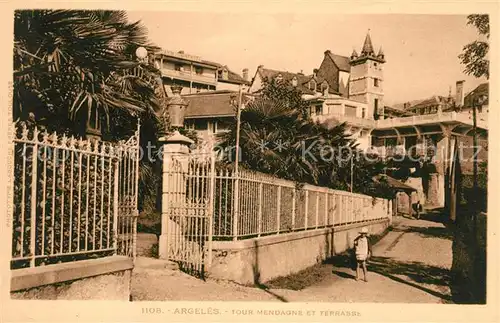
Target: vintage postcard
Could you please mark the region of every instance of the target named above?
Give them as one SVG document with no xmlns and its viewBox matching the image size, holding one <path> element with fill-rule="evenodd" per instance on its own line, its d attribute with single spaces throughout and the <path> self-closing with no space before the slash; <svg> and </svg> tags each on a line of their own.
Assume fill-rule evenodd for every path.
<svg viewBox="0 0 500 323">
<path fill-rule="evenodd" d="M 101 321 L 263 321 L 320 322 L 343 321 L 497 321 L 497 227 L 495 194 L 497 146 L 495 140 L 498 115 L 498 86 L 498 2 L 401 3 L 333 2 L 143 2 L 117 3 L 8 3 L 2 11 L 3 36 L 2 67 L 2 159 L 2 272 L 3 322 Z"/>
</svg>

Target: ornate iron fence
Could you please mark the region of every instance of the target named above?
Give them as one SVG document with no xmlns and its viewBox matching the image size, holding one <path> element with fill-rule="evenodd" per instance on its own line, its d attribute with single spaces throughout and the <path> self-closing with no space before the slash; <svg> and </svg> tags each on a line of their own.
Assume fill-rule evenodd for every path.
<svg viewBox="0 0 500 323">
<path fill-rule="evenodd" d="M 137 191 L 139 152 L 138 130 L 127 142 L 112 143 L 79 139 L 42 131 L 35 127 L 29 129 L 25 124 L 16 124 L 14 137 L 12 141 L 13 164 L 12 207 L 12 269 L 40 266 L 83 259 L 96 258 L 118 254 L 134 256 L 137 213 Z"/>
<path fill-rule="evenodd" d="M 304 185 L 299 189 L 294 182 L 277 178 L 273 176 L 244 169 L 240 169 L 238 178 L 230 169 L 220 169 L 215 171 L 213 234 L 213 238 L 218 240 L 231 239 L 241 239 L 299 231 L 374 221 L 380 219 L 389 218 L 392 213 L 392 204 L 387 200 L 364 195 L 309 185 Z M 234 212 L 234 193 L 236 180 L 239 181 L 239 200 L 238 207 L 240 212 Z M 235 226 L 235 216 L 239 217 Z"/>
</svg>

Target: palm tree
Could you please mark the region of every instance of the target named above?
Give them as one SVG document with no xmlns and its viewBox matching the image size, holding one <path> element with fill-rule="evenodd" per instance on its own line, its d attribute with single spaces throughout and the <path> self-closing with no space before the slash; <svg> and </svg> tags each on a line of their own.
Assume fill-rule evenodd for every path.
<svg viewBox="0 0 500 323">
<path fill-rule="evenodd" d="M 15 12 L 14 73 L 14 119 L 26 119 L 30 113 L 34 113 L 38 123 L 44 124 L 50 129 L 65 130 L 70 133 L 81 134 L 91 111 L 96 111 L 109 118 L 112 110 L 121 110 L 129 114 L 147 113 L 158 108 L 158 102 L 154 94 L 154 90 L 144 77 L 131 77 L 126 71 L 139 67 L 151 79 L 157 76 L 157 71 L 148 64 L 139 63 L 134 56 L 134 51 L 141 46 L 152 51 L 156 48 L 148 42 L 146 30 L 139 22 L 129 23 L 125 12 L 121 11 L 40 10 L 23 10 Z"/>
<path fill-rule="evenodd" d="M 343 170 L 349 162 L 345 155 L 349 153 L 350 149 L 355 149 L 355 143 L 345 132 L 344 124 L 329 129 L 302 116 L 301 112 L 278 101 L 267 98 L 259 98 L 249 103 L 241 113 L 240 146 L 242 159 L 241 165 L 247 168 L 275 175 L 282 178 L 319 185 L 334 187 L 341 185 L 349 174 Z M 228 151 L 235 146 L 236 138 L 236 127 L 235 123 L 230 131 L 221 135 L 221 147 Z M 327 156 L 328 151 L 325 147 L 342 148 L 350 148 L 343 151 L 332 148 L 331 155 Z M 231 154 L 225 154 L 226 162 L 234 160 L 234 150 Z"/>
<path fill-rule="evenodd" d="M 122 139 L 137 130 L 137 117 L 140 117 L 142 124 L 140 137 L 143 148 L 148 143 L 156 144 L 158 130 L 164 126 L 155 114 L 161 105 L 162 94 L 154 91 L 163 88 L 154 85 L 160 75 L 158 70 L 146 62 L 139 62 L 134 55 L 137 47 L 144 47 L 150 52 L 154 52 L 158 49 L 149 43 L 146 30 L 139 22 L 129 23 L 125 11 L 39 10 L 15 11 L 14 76 L 14 101 L 13 112 L 14 120 L 27 120 L 32 113 L 36 116 L 36 123 L 50 131 L 64 132 L 79 136 L 85 135 L 87 120 L 92 113 L 98 112 L 106 121 L 105 139 L 111 140 Z M 140 162 L 139 187 L 140 204 L 150 196 L 155 196 L 159 175 L 154 171 L 153 162 L 143 157 Z"/>
</svg>

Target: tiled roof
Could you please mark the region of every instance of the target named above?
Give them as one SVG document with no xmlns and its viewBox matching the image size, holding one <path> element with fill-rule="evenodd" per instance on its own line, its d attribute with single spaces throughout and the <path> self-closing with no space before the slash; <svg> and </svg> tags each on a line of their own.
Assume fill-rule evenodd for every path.
<svg viewBox="0 0 500 323">
<path fill-rule="evenodd" d="M 413 109 L 422 108 L 430 106 L 439 104 L 440 101 L 438 96 L 431 96 L 433 97 L 429 98 L 423 100 L 416 104 L 409 107 L 406 108 L 411 110 Z"/>
<path fill-rule="evenodd" d="M 406 103 L 402 103 L 395 104 L 391 107 L 395 108 L 408 111 L 409 110 L 419 109 L 437 105 L 441 103 L 446 103 L 448 102 L 450 98 L 444 96 L 434 95 L 434 96 L 424 99 L 410 101 Z M 406 108 L 403 106 L 406 104 Z"/>
<path fill-rule="evenodd" d="M 229 69 L 228 66 L 218 63 L 206 60 L 202 61 L 206 64 L 217 66 L 220 70 L 222 68 L 226 68 L 228 71 L 228 80 L 218 79 L 219 82 L 224 82 L 228 83 L 241 84 L 249 85 L 252 83 L 251 82 L 244 79 L 243 77 Z"/>
<path fill-rule="evenodd" d="M 331 53 L 329 50 L 328 53 L 329 56 L 337 66 L 338 67 L 340 71 L 349 72 L 351 71 L 350 59 L 347 57 Z"/>
<path fill-rule="evenodd" d="M 403 115 L 404 116 L 410 116 L 414 115 L 414 113 L 409 111 L 404 110 L 401 106 L 401 108 L 393 106 L 384 106 L 384 112 L 390 112 Z"/>
<path fill-rule="evenodd" d="M 374 51 L 370 35 L 371 34 L 367 33 L 364 43 L 361 53 L 362 57 L 364 55 L 373 55 L 375 54 Z"/>
<path fill-rule="evenodd" d="M 473 99 L 475 96 L 484 95 L 489 96 L 489 83 L 483 83 L 478 86 L 472 91 L 467 94 L 464 99 L 464 106 L 467 107 L 471 107 L 473 103 Z"/>
<path fill-rule="evenodd" d="M 237 94 L 239 92 L 226 90 L 221 91 L 215 91 L 193 94 L 187 95 L 183 95 L 184 99 L 189 102 L 186 112 L 185 118 L 205 117 L 226 116 L 235 116 L 235 110 L 231 103 L 231 95 Z"/>
<path fill-rule="evenodd" d="M 274 70 L 265 68 L 259 68 L 258 71 L 263 79 L 267 78 L 272 79 L 281 74 L 283 78 L 283 80 L 288 81 L 291 83 L 294 77 L 298 78 L 297 79 L 297 88 L 305 94 L 315 94 L 315 91 L 309 89 L 306 85 L 313 77 L 313 75 L 309 75 L 307 76 L 303 74 L 297 73 L 292 73 L 285 71 Z"/>
<path fill-rule="evenodd" d="M 318 85 L 322 83 L 326 80 L 322 77 L 311 75 L 306 75 L 299 73 L 291 73 L 291 72 L 275 70 L 263 68 L 259 68 L 258 71 L 263 79 L 265 78 L 272 79 L 281 74 L 283 78 L 283 80 L 288 81 L 291 83 L 294 77 L 298 78 L 297 79 L 297 88 L 304 94 L 308 94 L 312 95 L 316 94 L 316 91 L 309 89 L 308 84 L 313 78 Z M 329 86 L 329 93 L 337 94 L 331 86 Z"/>
<path fill-rule="evenodd" d="M 414 100 L 406 102 L 394 104 L 391 106 L 394 108 L 403 110 L 407 109 L 407 108 L 415 105 L 423 101 L 424 100 L 420 99 L 418 100 Z M 406 104 L 406 109 L 405 107 Z"/>
<path fill-rule="evenodd" d="M 389 186 L 395 190 L 400 191 L 409 192 L 416 191 L 418 190 L 414 188 L 391 177 L 387 175 L 381 174 L 374 176 L 373 179 L 376 182 L 386 182 L 388 186 Z"/>
<path fill-rule="evenodd" d="M 228 69 L 228 80 L 222 80 L 220 79 L 217 81 L 221 82 L 225 82 L 239 84 L 243 84 L 248 85 L 252 84 L 249 81 L 244 79 L 243 77 L 236 73 Z"/>
</svg>

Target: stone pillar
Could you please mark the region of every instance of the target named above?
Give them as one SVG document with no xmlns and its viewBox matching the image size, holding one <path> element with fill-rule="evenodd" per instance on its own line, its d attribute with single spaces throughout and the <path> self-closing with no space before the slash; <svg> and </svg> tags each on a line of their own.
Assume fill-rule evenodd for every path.
<svg viewBox="0 0 500 323">
<path fill-rule="evenodd" d="M 162 182 L 161 223 L 161 233 L 159 241 L 159 257 L 162 259 L 168 259 L 169 255 L 169 251 L 172 235 L 175 231 L 180 230 L 179 224 L 173 221 L 171 217 L 172 211 L 172 205 L 182 203 L 186 197 L 185 173 L 187 172 L 189 152 L 190 153 L 189 147 L 194 141 L 182 135 L 176 130 L 173 135 L 167 138 L 159 138 L 163 144 L 162 155 Z"/>
<path fill-rule="evenodd" d="M 440 189 L 439 183 L 439 179 L 440 175 L 437 173 L 431 173 L 429 176 L 428 190 L 426 199 L 427 203 L 426 204 L 430 206 L 441 206 L 439 189 Z"/>
<path fill-rule="evenodd" d="M 447 208 L 449 207 L 450 191 L 450 177 L 449 177 L 451 169 L 450 168 L 452 156 L 451 155 L 451 131 L 449 127 L 443 125 L 443 133 L 442 137 L 438 140 L 437 145 L 436 168 L 439 175 L 440 175 L 438 179 L 439 185 L 439 192 L 438 196 L 440 196 L 440 204 Z"/>
</svg>

